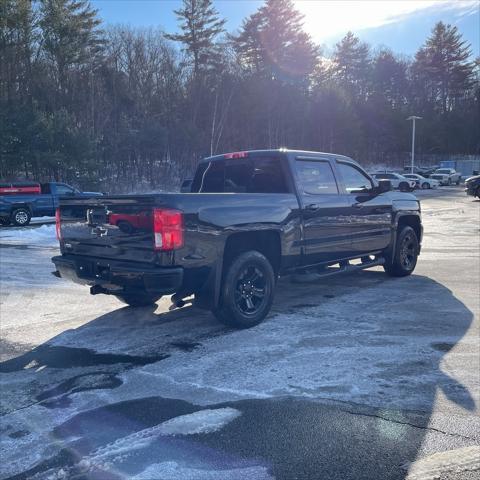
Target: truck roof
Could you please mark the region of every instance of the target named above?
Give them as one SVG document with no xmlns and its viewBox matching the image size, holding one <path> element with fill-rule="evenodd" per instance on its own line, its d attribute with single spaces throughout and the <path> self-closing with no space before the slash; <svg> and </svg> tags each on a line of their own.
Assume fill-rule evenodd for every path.
<svg viewBox="0 0 480 480">
<path fill-rule="evenodd" d="M 235 152 L 231 152 L 203 158 L 200 162 L 208 162 L 227 159 L 246 158 L 252 155 L 261 156 L 266 156 L 274 154 L 281 154 L 297 156 L 322 156 L 337 159 L 342 159 L 350 162 L 357 163 L 356 161 L 344 155 L 332 153 L 300 150 L 292 150 L 284 148 L 280 148 L 278 149 L 270 149 L 248 150 Z"/>
</svg>

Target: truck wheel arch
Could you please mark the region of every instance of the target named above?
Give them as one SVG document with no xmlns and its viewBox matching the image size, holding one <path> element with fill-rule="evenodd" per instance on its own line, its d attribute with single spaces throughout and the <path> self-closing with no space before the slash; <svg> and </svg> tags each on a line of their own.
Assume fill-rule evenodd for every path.
<svg viewBox="0 0 480 480">
<path fill-rule="evenodd" d="M 411 211 L 397 214 L 395 221 L 393 230 L 394 234 L 391 243 L 385 252 L 386 256 L 386 261 L 389 262 L 392 260 L 392 255 L 395 250 L 397 238 L 398 235 L 405 226 L 409 226 L 413 228 L 417 237 L 419 244 L 421 244 L 422 236 L 422 229 L 420 217 L 419 212 Z"/>
<path fill-rule="evenodd" d="M 268 259 L 272 266 L 276 277 L 278 276 L 281 265 L 281 249 L 280 232 L 276 230 L 263 230 L 265 231 L 242 232 L 232 232 L 227 239 L 224 246 L 223 253 L 212 268 L 210 275 L 201 291 L 195 292 L 195 304 L 201 308 L 212 309 L 216 308 L 219 304 L 220 294 L 223 278 L 231 262 L 242 253 L 251 250 L 255 250 L 261 253 Z"/>
<path fill-rule="evenodd" d="M 404 226 L 409 226 L 413 228 L 420 243 L 422 237 L 421 224 L 420 218 L 418 214 L 413 214 L 409 213 L 407 214 L 402 214 L 398 216 L 397 221 L 397 232 L 401 231 Z"/>
<path fill-rule="evenodd" d="M 242 232 L 232 233 L 227 239 L 223 254 L 223 263 L 222 274 L 234 258 L 245 251 L 255 250 L 263 254 L 268 259 L 272 266 L 276 276 L 278 275 L 281 265 L 281 244 L 279 231 L 273 230 L 263 230 L 252 232 Z"/>
</svg>

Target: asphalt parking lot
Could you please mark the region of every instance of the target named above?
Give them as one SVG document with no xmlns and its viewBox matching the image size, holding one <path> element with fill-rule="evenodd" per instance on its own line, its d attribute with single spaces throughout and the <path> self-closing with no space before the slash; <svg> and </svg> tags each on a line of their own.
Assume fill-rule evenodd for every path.
<svg viewBox="0 0 480 480">
<path fill-rule="evenodd" d="M 52 277 L 50 259 L 56 252 L 53 225 L 36 226 L 20 231 L 11 227 L 0 230 L 1 259 L 1 434 L 2 456 L 0 478 L 165 479 L 223 480 L 232 479 L 472 479 L 480 476 L 480 342 L 479 338 L 480 296 L 480 201 L 466 196 L 461 188 L 450 187 L 420 192 L 425 233 L 423 248 L 415 274 L 403 279 L 388 278 L 380 268 L 307 284 L 295 284 L 284 278 L 279 283 L 274 307 L 266 322 L 250 330 L 236 331 L 220 326 L 210 314 L 190 307 L 168 312 L 169 299 L 163 298 L 156 308 L 132 309 L 107 296 L 90 296 L 87 289 Z"/>
</svg>

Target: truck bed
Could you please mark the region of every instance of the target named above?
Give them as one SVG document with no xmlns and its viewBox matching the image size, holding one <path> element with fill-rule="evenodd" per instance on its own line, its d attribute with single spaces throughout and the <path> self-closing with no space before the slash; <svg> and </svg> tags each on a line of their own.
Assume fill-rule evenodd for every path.
<svg viewBox="0 0 480 480">
<path fill-rule="evenodd" d="M 210 259 L 222 251 L 225 238 L 229 231 L 239 230 L 248 231 L 250 225 L 254 224 L 256 230 L 264 228 L 281 228 L 294 209 L 298 209 L 298 203 L 294 194 L 272 194 L 196 193 L 167 193 L 163 194 L 106 196 L 84 199 L 69 199 L 61 201 L 60 231 L 63 251 L 70 254 L 165 265 L 183 264 L 194 265 L 202 259 Z M 154 249 L 153 219 L 154 209 L 176 210 L 182 212 L 184 237 L 183 247 L 170 252 L 162 252 Z M 88 214 L 82 219 L 68 217 L 68 213 L 72 207 L 84 206 Z"/>
</svg>

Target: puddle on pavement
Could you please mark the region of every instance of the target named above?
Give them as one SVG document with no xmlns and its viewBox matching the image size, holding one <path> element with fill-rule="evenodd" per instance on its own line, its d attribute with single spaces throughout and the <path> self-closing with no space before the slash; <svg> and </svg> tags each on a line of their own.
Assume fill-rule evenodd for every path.
<svg viewBox="0 0 480 480">
<path fill-rule="evenodd" d="M 302 304 L 298 304 L 292 305 L 292 308 L 309 308 L 316 307 L 319 305 L 317 304 L 306 303 Z"/>
<path fill-rule="evenodd" d="M 42 403 L 40 404 L 47 408 L 65 408 L 72 403 L 68 395 L 84 391 L 103 389 L 113 389 L 119 387 L 123 382 L 115 374 L 102 372 L 93 372 L 73 377 L 59 384 L 55 387 L 36 396 L 36 400 Z"/>
<path fill-rule="evenodd" d="M 444 352 L 448 352 L 449 351 L 453 348 L 455 344 L 451 343 L 447 343 L 440 342 L 438 343 L 432 343 L 431 346 L 434 349 L 438 351 Z"/>
<path fill-rule="evenodd" d="M 23 355 L 6 361 L 0 364 L 0 372 L 5 373 L 20 371 L 24 369 L 45 367 L 65 369 L 75 367 L 85 367 L 101 365 L 109 365 L 125 363 L 132 365 L 142 366 L 153 363 L 169 357 L 168 353 L 154 356 L 137 356 L 122 354 L 98 353 L 92 350 L 84 348 L 77 348 L 58 346 L 42 345 Z"/>
<path fill-rule="evenodd" d="M 178 342 L 172 342 L 168 344 L 173 347 L 174 347 L 186 352 L 191 352 L 203 344 L 196 342 L 192 342 L 180 341 Z"/>
</svg>

